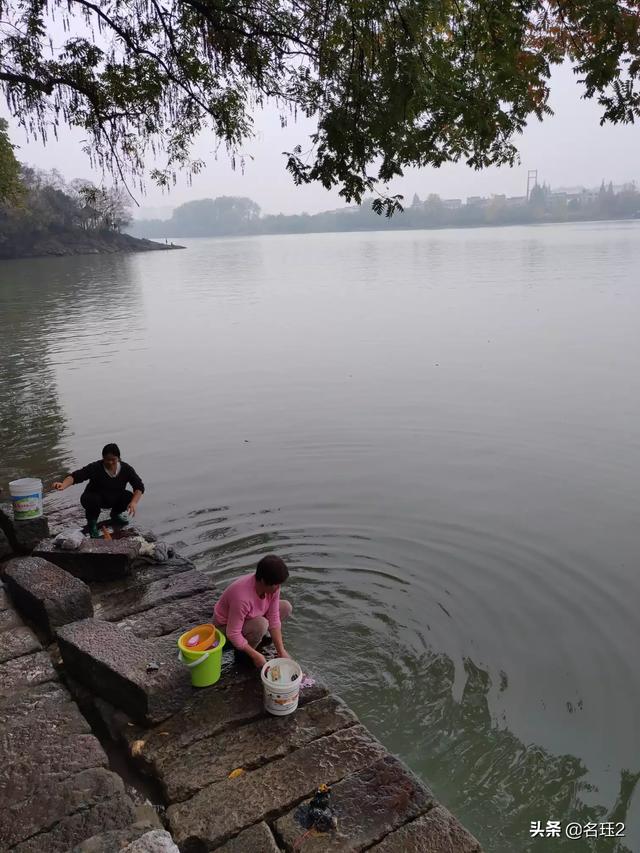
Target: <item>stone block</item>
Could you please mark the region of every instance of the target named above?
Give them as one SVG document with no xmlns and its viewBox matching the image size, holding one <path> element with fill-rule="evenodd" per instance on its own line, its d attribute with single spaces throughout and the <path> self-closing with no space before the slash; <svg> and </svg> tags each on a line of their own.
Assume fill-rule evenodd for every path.
<svg viewBox="0 0 640 853">
<path fill-rule="evenodd" d="M 216 853 L 280 853 L 280 849 L 277 845 L 270 829 L 264 821 L 243 831 L 235 838 L 216 848 Z"/>
<path fill-rule="evenodd" d="M 133 589 L 147 586 L 152 582 L 187 571 L 192 571 L 196 568 L 193 562 L 179 555 L 175 555 L 162 563 L 154 562 L 148 558 L 140 557 L 134 557 L 130 564 L 130 574 L 126 577 L 105 581 L 96 581 L 92 583 L 92 596 L 95 604 L 101 604 L 115 595 Z"/>
<path fill-rule="evenodd" d="M 237 725 L 267 716 L 264 709 L 263 690 L 255 669 L 251 669 L 244 679 L 235 680 L 226 685 L 219 682 L 211 689 L 195 693 L 188 703 L 178 712 L 159 726 L 148 732 L 141 733 L 129 728 L 128 737 L 134 739 L 144 739 L 145 743 L 142 757 L 147 765 L 169 761 L 172 756 L 181 755 L 193 743 L 231 729 Z M 301 691 L 300 700 L 301 707 L 327 695 L 328 691 L 324 685 L 318 683 Z"/>
<path fill-rule="evenodd" d="M 170 834 L 164 830 L 160 830 L 156 829 L 149 832 L 144 835 L 124 848 L 123 853 L 181 853 L 173 841 Z"/>
<path fill-rule="evenodd" d="M 305 839 L 305 853 L 347 853 L 364 850 L 398 827 L 424 813 L 434 805 L 434 798 L 430 791 L 395 757 L 387 755 L 383 759 L 343 780 L 332 789 L 331 801 L 334 815 L 337 819 L 337 831 Z M 299 806 L 277 821 L 276 831 L 288 853 L 294 852 L 296 840 L 309 828 L 307 822 L 307 803 Z"/>
<path fill-rule="evenodd" d="M 73 704 L 70 694 L 58 681 L 49 681 L 22 692 L 14 692 L 0 700 L 0 731 L 7 730 L 9 723 L 18 719 L 39 720 L 46 719 L 58 713 L 61 706 Z"/>
<path fill-rule="evenodd" d="M 15 609 L 11 608 L 0 611 L 0 634 L 24 625 L 24 623 L 20 616 Z"/>
<path fill-rule="evenodd" d="M 15 558 L 8 562 L 5 568 L 5 583 L 16 605 L 24 615 L 52 635 L 57 627 L 91 616 L 93 612 L 90 590 L 86 584 L 54 564 L 38 557 Z"/>
<path fill-rule="evenodd" d="M 287 716 L 262 718 L 254 722 L 224 732 L 218 736 L 193 743 L 185 750 L 171 756 L 168 761 L 156 761 L 155 772 L 162 783 L 167 802 L 172 803 L 185 800 L 207 785 L 224 779 L 236 768 L 251 769 L 283 756 L 319 738 L 356 724 L 358 720 L 342 701 L 332 695 L 298 709 L 296 713 Z"/>
<path fill-rule="evenodd" d="M 0 613 L 8 609 L 12 609 L 13 605 L 8 596 L 6 590 L 2 584 L 0 584 Z"/>
<path fill-rule="evenodd" d="M 101 832 L 82 841 L 73 848 L 69 853 L 116 853 L 120 853 L 132 842 L 149 832 L 157 828 L 156 824 L 139 820 L 124 829 Z"/>
<path fill-rule="evenodd" d="M 119 621 L 118 625 L 130 631 L 139 637 L 148 638 L 160 637 L 175 633 L 179 635 L 190 628 L 200 624 L 213 622 L 213 612 L 214 598 L 212 590 L 186 598 L 182 598 L 175 601 L 157 606 Z"/>
<path fill-rule="evenodd" d="M 138 554 L 139 543 L 127 539 L 115 540 L 98 540 L 86 539 L 78 551 L 65 551 L 54 546 L 52 538 L 39 543 L 32 556 L 40 557 L 53 563 L 78 578 L 86 582 L 111 579 L 123 577 L 130 573 L 132 559 Z"/>
<path fill-rule="evenodd" d="M 204 788 L 190 800 L 168 807 L 167 815 L 173 836 L 183 853 L 189 853 L 193 850 L 210 849 L 233 837 L 249 826 L 262 820 L 271 820 L 282 814 L 307 797 L 322 783 L 332 784 L 348 775 L 373 764 L 386 754 L 381 744 L 374 740 L 362 726 L 355 726 L 317 740 L 283 758 L 233 779 L 227 779 Z"/>
<path fill-rule="evenodd" d="M 480 844 L 460 823 L 448 810 L 440 805 L 438 805 L 424 815 L 388 835 L 378 844 L 370 848 L 370 853 L 482 853 Z"/>
<path fill-rule="evenodd" d="M 38 684 L 58 679 L 50 658 L 46 652 L 42 651 L 16 658 L 0 665 L 0 700 L 14 694 L 19 691 L 26 690 Z"/>
<path fill-rule="evenodd" d="M 65 667 L 72 677 L 141 723 L 159 722 L 179 710 L 192 693 L 189 672 L 175 660 L 157 661 L 157 649 L 152 642 L 132 637 L 131 633 L 111 623 L 93 619 L 86 619 L 58 629 L 58 642 Z"/>
<path fill-rule="evenodd" d="M 7 558 L 13 554 L 13 549 L 7 536 L 5 532 L 0 528 L 0 561 Z"/>
<path fill-rule="evenodd" d="M 29 554 L 36 548 L 41 541 L 49 537 L 49 530 L 48 521 L 46 515 L 41 517 L 22 521 L 14 521 L 13 527 L 15 538 L 15 551 L 19 554 Z"/>
<path fill-rule="evenodd" d="M 0 664 L 13 659 L 32 653 L 41 649 L 41 645 L 37 638 L 31 629 L 25 626 L 13 628 L 13 629 L 0 634 Z"/>
<path fill-rule="evenodd" d="M 55 824 L 78 811 L 91 807 L 124 792 L 124 785 L 119 776 L 103 768 L 92 768 L 63 780 L 53 782 L 45 778 L 41 784 L 37 784 L 30 796 L 21 802 L 0 810 L 0 849 L 7 849 L 40 833 L 48 830 Z"/>
<path fill-rule="evenodd" d="M 36 836 L 16 846 L 11 853 L 65 853 L 82 841 L 101 831 L 125 828 L 131 824 L 135 817 L 134 807 L 129 797 L 123 794 L 119 794 L 112 798 L 63 819 L 49 831 Z"/>
<path fill-rule="evenodd" d="M 202 592 L 210 591 L 211 601 L 211 614 L 213 610 L 213 584 L 210 578 L 197 570 L 192 570 L 153 581 L 143 587 L 135 587 L 110 597 L 101 599 L 96 605 L 95 610 L 96 617 L 110 621 L 118 621 L 130 616 L 179 599 L 188 598 Z"/>
</svg>

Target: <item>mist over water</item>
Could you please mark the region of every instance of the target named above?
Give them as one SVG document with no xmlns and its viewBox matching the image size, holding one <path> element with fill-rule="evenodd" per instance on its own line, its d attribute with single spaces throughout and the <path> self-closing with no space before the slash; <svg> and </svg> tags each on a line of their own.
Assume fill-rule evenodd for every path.
<svg viewBox="0 0 640 853">
<path fill-rule="evenodd" d="M 295 608 L 288 644 L 295 656 L 326 678 L 391 750 L 398 753 L 491 851 L 629 851 L 640 849 L 640 803 L 638 799 L 640 678 L 635 663 L 640 585 L 638 553 L 640 222 L 457 231 L 343 234 L 186 241 L 188 250 L 131 256 L 51 259 L 0 263 L 1 484 L 17 475 L 39 475 L 49 482 L 75 464 L 96 459 L 105 441 L 116 440 L 148 485 L 139 518 L 225 584 L 271 550 L 283 556 L 293 571 L 287 594 Z M 626 838 L 530 840 L 531 820 L 625 821 Z"/>
</svg>

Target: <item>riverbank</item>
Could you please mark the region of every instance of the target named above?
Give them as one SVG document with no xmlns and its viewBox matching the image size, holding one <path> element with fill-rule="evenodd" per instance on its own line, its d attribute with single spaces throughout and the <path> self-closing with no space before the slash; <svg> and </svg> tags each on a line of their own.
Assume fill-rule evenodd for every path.
<svg viewBox="0 0 640 853">
<path fill-rule="evenodd" d="M 58 229 L 54 231 L 33 235 L 4 244 L 0 241 L 0 260 L 20 259 L 42 257 L 58 257 L 80 255 L 128 253 L 178 249 L 185 248 L 178 245 L 162 243 L 151 240 L 113 231 L 107 231 L 76 229 Z"/>
<path fill-rule="evenodd" d="M 2 564 L 5 589 L 0 591 L 0 718 L 6 736 L 0 746 L 4 810 L 0 816 L 0 848 L 18 853 L 40 850 L 83 853 L 123 849 L 133 853 L 152 849 L 190 853 L 213 850 L 229 853 L 277 853 L 372 850 L 378 853 L 480 853 L 480 846 L 421 781 L 368 732 L 351 711 L 316 675 L 307 673 L 298 711 L 287 717 L 271 717 L 264 711 L 261 684 L 254 668 L 225 653 L 222 678 L 213 688 L 192 689 L 189 674 L 176 660 L 176 638 L 186 627 L 208 620 L 216 591 L 213 582 L 177 553 L 162 561 L 147 552 L 154 537 L 127 531 L 115 541 L 86 541 L 79 554 L 52 549 L 50 538 L 37 545 L 32 556 L 14 558 Z M 322 783 L 330 785 L 335 826 L 327 832 L 310 828 L 307 804 Z M 78 521 L 74 507 L 50 515 L 51 533 Z"/>
</svg>

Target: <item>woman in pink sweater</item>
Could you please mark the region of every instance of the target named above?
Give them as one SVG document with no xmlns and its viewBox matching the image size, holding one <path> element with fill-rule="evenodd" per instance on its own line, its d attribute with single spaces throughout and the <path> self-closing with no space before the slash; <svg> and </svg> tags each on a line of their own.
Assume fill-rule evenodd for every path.
<svg viewBox="0 0 640 853">
<path fill-rule="evenodd" d="M 267 660 L 257 649 L 265 634 L 269 631 L 279 657 L 290 657 L 283 644 L 281 622 L 291 615 L 292 605 L 287 601 L 280 599 L 280 587 L 287 579 L 289 574 L 287 566 L 282 559 L 274 555 L 268 555 L 258 562 L 255 573 L 242 576 L 230 584 L 217 602 L 214 609 L 214 622 L 235 648 L 249 655 L 257 667 L 261 668 Z"/>
</svg>

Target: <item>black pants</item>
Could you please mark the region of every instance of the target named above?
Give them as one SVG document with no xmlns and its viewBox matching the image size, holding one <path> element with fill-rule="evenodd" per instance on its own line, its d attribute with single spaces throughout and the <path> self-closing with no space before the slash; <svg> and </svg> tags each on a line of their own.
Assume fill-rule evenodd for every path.
<svg viewBox="0 0 640 853">
<path fill-rule="evenodd" d="M 84 509 L 88 523 L 96 522 L 100 514 L 101 509 L 106 508 L 110 508 L 112 517 L 126 510 L 130 503 L 133 497 L 133 493 L 127 489 L 114 496 L 110 495 L 105 495 L 99 492 L 91 491 L 85 491 L 81 497 L 81 503 Z"/>
</svg>

